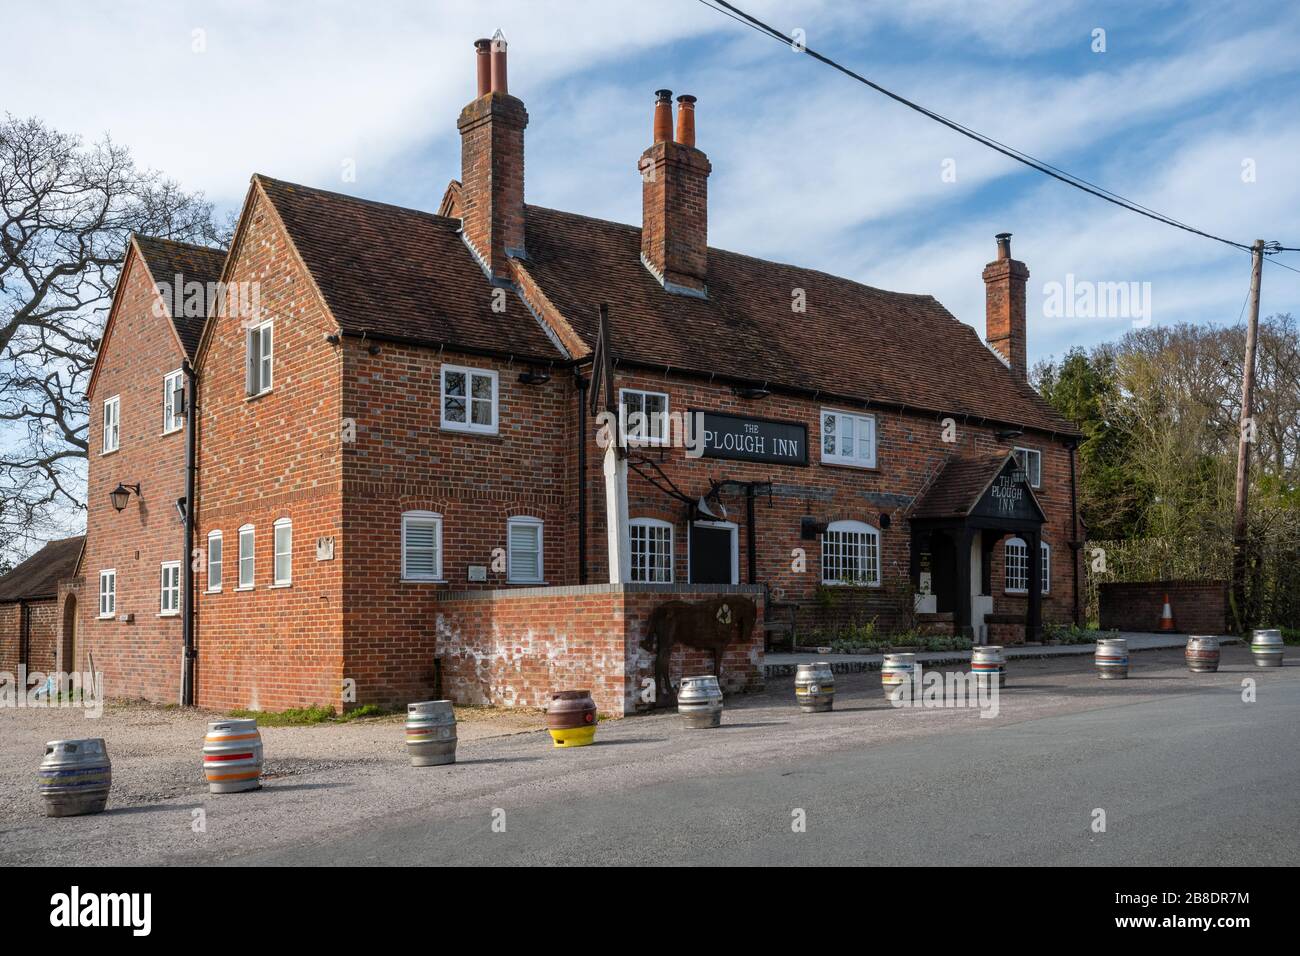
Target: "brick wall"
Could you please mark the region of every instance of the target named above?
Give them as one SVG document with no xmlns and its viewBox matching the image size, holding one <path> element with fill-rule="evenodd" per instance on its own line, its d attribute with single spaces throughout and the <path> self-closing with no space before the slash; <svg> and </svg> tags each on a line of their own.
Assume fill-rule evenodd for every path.
<svg viewBox="0 0 1300 956">
<path fill-rule="evenodd" d="M 262 396 L 247 397 L 245 377 L 245 317 L 234 313 L 215 318 L 201 359 L 200 400 L 200 462 L 196 546 L 206 549 L 211 531 L 223 533 L 222 590 L 212 592 L 205 561 L 196 575 L 198 618 L 196 701 L 200 706 L 275 710 L 310 705 L 341 706 L 343 667 L 343 567 L 349 543 L 342 533 L 342 361 L 339 347 L 325 340 L 336 328 L 299 263 L 274 210 L 255 187 L 229 270 L 230 282 L 259 282 L 261 317 L 274 320 L 274 387 Z M 284 517 L 293 523 L 292 584 L 273 586 L 273 524 Z M 254 582 L 252 590 L 239 589 L 239 529 L 247 524 L 254 527 Z M 327 536 L 335 539 L 334 559 L 317 561 L 316 540 Z"/>
<path fill-rule="evenodd" d="M 1042 452 L 1041 487 L 1034 491 L 1048 518 L 1041 532 L 1051 548 L 1050 589 L 1041 602 L 1044 622 L 1073 620 L 1074 580 L 1071 566 L 1070 459 L 1065 445 L 1030 433 L 1011 442 L 997 440 L 993 429 L 958 424 L 957 443 L 944 442 L 941 421 L 918 415 L 876 411 L 877 468 L 867 469 L 820 463 L 820 410 L 824 407 L 863 414 L 861 409 L 773 394 L 758 402 L 738 398 L 727 388 L 679 376 L 621 371 L 616 386 L 668 393 L 670 413 L 698 409 L 803 423 L 808 429 L 810 465 L 802 467 L 687 457 L 682 449 L 644 450 L 687 495 L 697 496 L 708 490 L 710 480 L 773 481 L 773 499 L 759 498 L 755 505 L 757 562 L 756 579 L 784 591 L 786 599 L 802 603 L 800 631 L 825 616 L 814 603 L 821 578 L 820 540 L 802 540 L 799 521 L 806 515 L 822 522 L 851 518 L 881 528 L 881 515 L 889 515 L 891 527 L 881 530 L 881 587 L 836 589 L 837 616 L 867 621 L 876 616 L 879 627 L 893 630 L 908 623 L 901 592 L 907 587 L 910 562 L 910 531 L 905 512 L 951 454 L 976 455 L 1010 451 L 1013 445 L 1038 449 Z M 661 493 L 635 474 L 629 474 L 629 518 L 656 517 L 674 523 L 675 582 L 688 580 L 685 506 Z M 589 557 L 592 581 L 608 580 L 602 456 L 589 429 L 588 474 Z M 1025 597 L 1006 594 L 1002 541 L 992 549 L 991 583 L 996 611 L 1024 613 Z M 738 534 L 740 581 L 748 581 L 748 545 L 743 496 L 723 498 Z M 804 557 L 804 570 L 796 570 L 796 551 Z"/>
<path fill-rule="evenodd" d="M 436 603 L 437 649 L 444 696 L 461 704 L 543 707 L 554 689 L 590 689 L 602 714 L 621 715 L 646 707 L 640 696 L 645 681 L 653 681 L 654 656 L 639 645 L 654 607 L 670 600 L 701 601 L 740 590 L 760 604 L 760 617 L 746 644 L 734 643 L 725 650 L 721 678 L 728 692 L 758 688 L 762 683 L 761 590 L 746 588 L 596 585 L 580 587 L 445 593 Z M 678 647 L 670 662 L 670 678 L 676 683 L 683 675 L 713 672 L 711 654 Z M 407 700 L 434 689 L 414 687 Z"/>
<path fill-rule="evenodd" d="M 26 664 L 28 673 L 51 674 L 58 670 L 58 640 L 59 636 L 57 602 L 51 599 L 0 604 L 0 671 L 16 675 L 21 662 L 24 622 L 28 630 Z"/>
<path fill-rule="evenodd" d="M 118 299 L 101 351 L 89 401 L 86 543 L 81 566 L 86 583 L 84 600 L 79 602 L 79 657 L 93 650 L 108 696 L 177 701 L 183 640 L 181 616 L 161 616 L 161 563 L 184 560 L 183 530 L 174 503 L 184 495 L 185 430 L 163 434 L 164 376 L 181 368 L 184 354 L 167 315 L 156 313 L 157 293 L 145 264 L 132 250 L 125 264 Z M 103 401 L 120 395 L 119 451 L 101 455 Z M 99 573 L 107 568 L 116 570 L 116 616 L 100 620 L 98 613 Z M 133 495 L 121 514 L 111 506 L 108 493 L 120 483 L 141 485 L 140 496 Z M 119 617 L 132 614 L 129 624 Z"/>
<path fill-rule="evenodd" d="M 1105 583 L 1099 585 L 1099 625 L 1102 630 L 1155 631 L 1159 629 L 1165 594 L 1169 597 L 1176 631 L 1192 634 L 1230 634 L 1229 591 L 1226 582 L 1158 581 L 1142 583 Z"/>
</svg>

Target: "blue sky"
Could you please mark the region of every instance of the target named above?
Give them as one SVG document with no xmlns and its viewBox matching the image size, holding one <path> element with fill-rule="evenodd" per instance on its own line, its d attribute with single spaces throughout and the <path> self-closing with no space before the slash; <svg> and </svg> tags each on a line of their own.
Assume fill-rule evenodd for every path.
<svg viewBox="0 0 1300 956">
<path fill-rule="evenodd" d="M 838 273 L 884 288 L 933 294 L 962 320 L 983 327 L 982 266 L 994 255 L 993 233 L 1014 232 L 1014 254 L 1030 265 L 1029 338 L 1031 360 L 1123 335 L 1131 320 L 1045 316 L 1043 285 L 1052 281 L 1151 282 L 1153 322 L 1236 322 L 1249 278 L 1246 254 L 1137 218 L 1022 168 L 691 0 L 629 2 L 114 3 L 64 3 L 57 0 L 4 13 L 10 35 L 57 38 L 61 54 L 52 60 L 49 42 L 11 48 L 1 109 L 93 138 L 108 131 L 142 161 L 205 193 L 224 210 L 237 207 L 253 172 L 433 210 L 448 180 L 459 175 L 458 111 L 474 92 L 473 40 L 501 28 L 510 42 L 510 89 L 528 105 L 527 200 L 631 223 L 641 218 L 636 159 L 649 141 L 653 90 L 664 87 L 698 96 L 698 144 L 711 156 L 710 238 L 713 245 Z M 837 3 L 802 0 L 749 0 L 741 5 L 785 30 L 803 28 L 809 45 L 935 110 L 1177 218 L 1241 241 L 1265 238 L 1300 246 L 1299 4 L 1127 3 L 949 0 Z M 1300 308 L 1300 274 L 1269 267 L 1264 276 L 1263 313 Z M 1091 50 L 1096 28 L 1105 29 L 1106 52 Z M 1242 182 L 1242 162 L 1254 162 L 1255 182 Z M 355 183 L 340 178 L 348 160 L 356 163 Z M 957 181 L 940 176 L 948 159 Z"/>
</svg>

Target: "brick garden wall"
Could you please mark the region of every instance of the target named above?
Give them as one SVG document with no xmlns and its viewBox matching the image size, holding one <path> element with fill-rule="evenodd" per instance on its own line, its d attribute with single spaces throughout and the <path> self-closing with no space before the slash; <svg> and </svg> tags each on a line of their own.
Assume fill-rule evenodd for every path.
<svg viewBox="0 0 1300 956">
<path fill-rule="evenodd" d="M 668 600 L 700 601 L 741 590 L 760 605 L 760 617 L 746 644 L 734 643 L 724 651 L 722 682 L 729 693 L 762 686 L 761 590 L 706 586 L 594 585 L 579 587 L 445 593 L 437 599 L 437 650 L 444 696 L 461 704 L 542 707 L 558 689 L 590 689 L 601 713 L 623 715 L 648 706 L 640 699 L 644 680 L 653 681 L 654 655 L 640 646 L 652 609 Z M 685 674 L 712 673 L 712 655 L 687 648 L 676 648 L 669 668 L 674 683 Z"/>
<path fill-rule="evenodd" d="M 1099 625 L 1102 630 L 1155 631 L 1159 629 L 1165 594 L 1169 597 L 1176 630 L 1183 633 L 1216 635 L 1230 633 L 1229 588 L 1225 582 L 1163 581 L 1141 583 L 1105 583 L 1099 585 Z"/>
</svg>

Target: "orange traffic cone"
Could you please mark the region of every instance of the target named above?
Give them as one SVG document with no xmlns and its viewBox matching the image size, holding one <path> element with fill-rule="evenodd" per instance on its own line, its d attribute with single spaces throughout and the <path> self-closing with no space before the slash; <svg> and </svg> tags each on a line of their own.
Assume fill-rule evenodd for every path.
<svg viewBox="0 0 1300 956">
<path fill-rule="evenodd" d="M 1175 627 L 1168 594 L 1165 592 L 1162 614 L 1159 627 L 1159 630 L 1163 632 L 1173 632 Z"/>
</svg>

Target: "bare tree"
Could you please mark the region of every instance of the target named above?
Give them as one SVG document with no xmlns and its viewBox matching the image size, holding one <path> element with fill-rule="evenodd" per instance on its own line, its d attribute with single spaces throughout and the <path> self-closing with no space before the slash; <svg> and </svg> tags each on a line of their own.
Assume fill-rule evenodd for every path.
<svg viewBox="0 0 1300 956">
<path fill-rule="evenodd" d="M 156 172 L 136 168 L 127 150 L 106 138 L 89 146 L 34 119 L 18 119 L 6 114 L 0 125 L 0 544 L 23 550 L 42 538 L 78 527 L 84 507 L 84 464 L 87 442 L 86 386 L 129 236 L 136 233 L 210 244 L 224 239 L 212 222 L 212 207 L 200 193 L 189 193 Z"/>
</svg>

